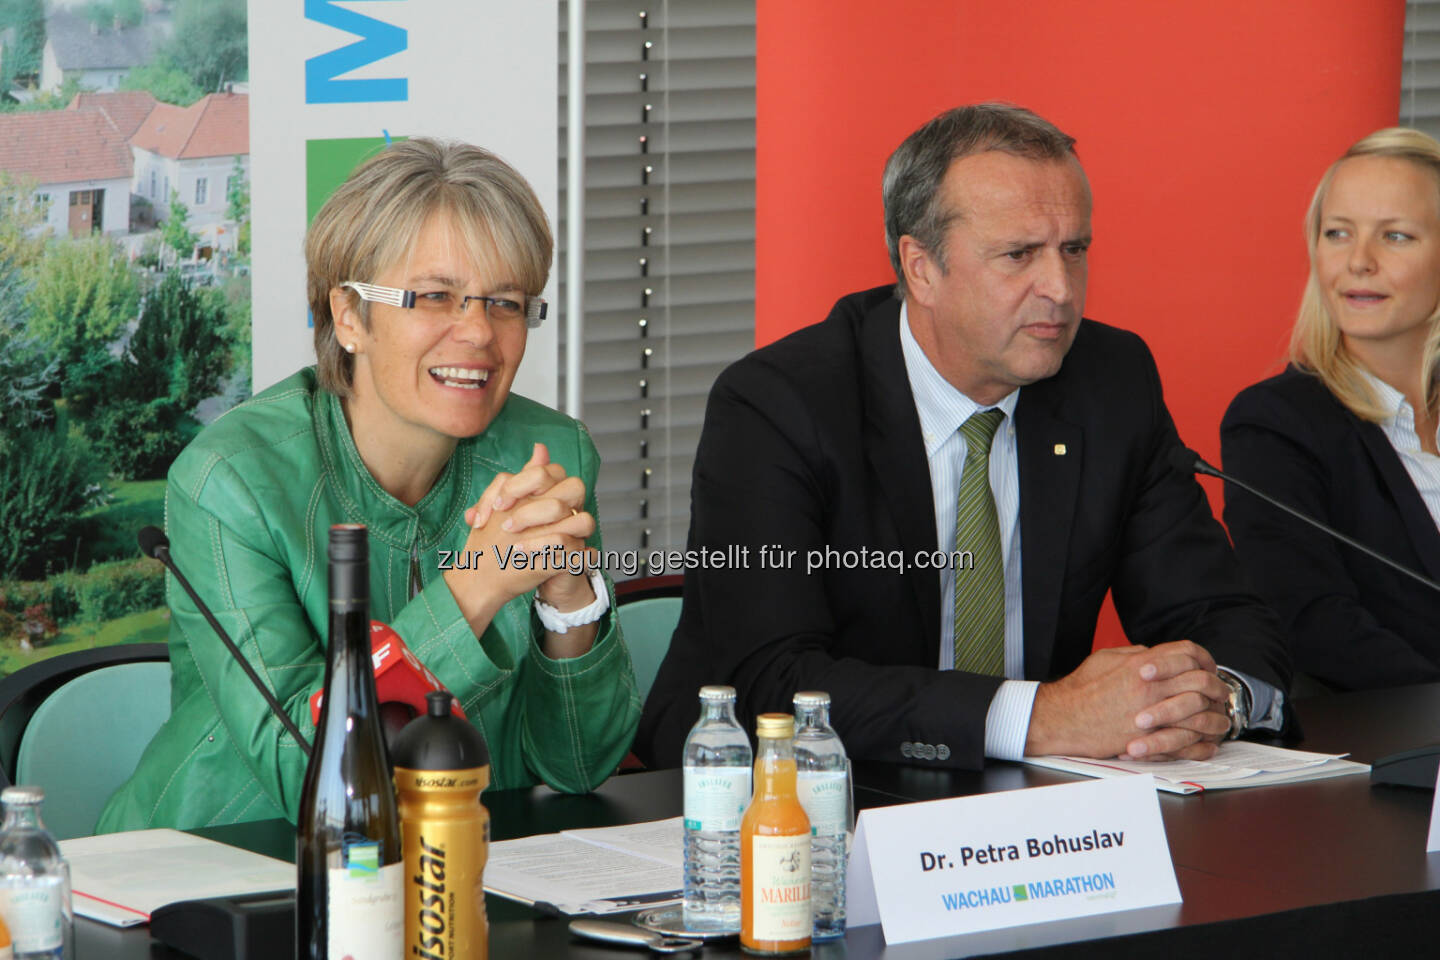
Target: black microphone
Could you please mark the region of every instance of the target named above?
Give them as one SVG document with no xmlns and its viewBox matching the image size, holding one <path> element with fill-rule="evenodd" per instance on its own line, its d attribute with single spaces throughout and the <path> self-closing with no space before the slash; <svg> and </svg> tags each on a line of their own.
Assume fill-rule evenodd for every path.
<svg viewBox="0 0 1440 960">
<path fill-rule="evenodd" d="M 138 532 L 137 539 L 144 554 L 161 562 L 177 580 L 221 640 L 234 659 L 266 701 L 272 711 L 303 750 L 308 759 L 311 754 L 311 746 L 270 690 L 262 681 L 214 616 L 210 610 L 172 560 L 167 536 L 156 526 L 146 526 Z"/>
<path fill-rule="evenodd" d="M 1170 453 L 1170 462 L 1175 469 L 1187 475 L 1195 473 L 1216 477 L 1241 489 L 1376 560 L 1440 593 L 1440 584 L 1313 518 L 1291 507 L 1245 482 L 1223 472 L 1204 461 L 1195 451 L 1183 446 L 1177 446 Z"/>
</svg>

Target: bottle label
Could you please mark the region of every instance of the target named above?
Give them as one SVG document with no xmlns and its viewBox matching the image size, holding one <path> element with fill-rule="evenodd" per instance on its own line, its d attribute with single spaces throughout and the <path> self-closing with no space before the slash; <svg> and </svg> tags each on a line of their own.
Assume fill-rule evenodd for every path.
<svg viewBox="0 0 1440 960">
<path fill-rule="evenodd" d="M 346 844 L 343 867 L 328 869 L 328 956 L 348 960 L 392 960 L 404 954 L 404 868 L 401 862 L 384 866 L 379 865 L 379 844 L 372 842 Z"/>
<path fill-rule="evenodd" d="M 811 896 L 810 890 L 811 870 L 810 836 L 804 834 L 789 836 L 769 836 L 755 835 L 752 839 L 751 875 L 752 941 L 792 941 L 811 937 L 812 931 Z"/>
<path fill-rule="evenodd" d="M 797 778 L 797 795 L 812 825 L 812 834 L 816 836 L 831 836 L 847 832 L 849 815 L 849 785 L 846 770 L 830 770 L 801 773 Z"/>
<path fill-rule="evenodd" d="M 752 794 L 751 778 L 753 770 L 748 766 L 720 767 L 687 767 L 683 771 L 684 823 L 685 829 L 706 832 L 737 831 Z"/>
<path fill-rule="evenodd" d="M 0 912 L 11 933 L 13 947 L 23 954 L 58 949 L 63 945 L 63 882 L 57 877 L 36 879 L 22 886 L 0 886 Z"/>
</svg>

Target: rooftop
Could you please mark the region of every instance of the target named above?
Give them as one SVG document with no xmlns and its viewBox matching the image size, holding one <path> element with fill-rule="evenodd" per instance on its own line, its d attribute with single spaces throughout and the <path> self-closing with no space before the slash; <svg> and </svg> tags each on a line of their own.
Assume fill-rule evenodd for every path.
<svg viewBox="0 0 1440 960">
<path fill-rule="evenodd" d="M 208 94 L 187 109 L 158 102 L 131 138 L 132 145 L 160 155 L 176 159 L 190 159 L 219 156 L 248 154 L 248 95 L 231 93 Z"/>
<path fill-rule="evenodd" d="M 42 185 L 78 181 L 129 178 L 132 172 L 132 156 L 124 138 L 109 115 L 103 111 L 56 110 L 42 112 L 0 114 L 0 171 L 33 179 Z"/>
</svg>

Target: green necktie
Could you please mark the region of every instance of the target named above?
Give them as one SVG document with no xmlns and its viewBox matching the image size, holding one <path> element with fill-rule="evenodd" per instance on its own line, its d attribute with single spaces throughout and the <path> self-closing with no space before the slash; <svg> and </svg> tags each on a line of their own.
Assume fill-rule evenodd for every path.
<svg viewBox="0 0 1440 960">
<path fill-rule="evenodd" d="M 988 477 L 988 460 L 994 434 L 1005 413 L 997 408 L 974 413 L 960 428 L 967 445 L 957 505 L 955 535 L 955 550 L 969 553 L 973 562 L 956 564 L 954 610 L 954 669 L 990 675 L 1004 675 L 1004 575 L 997 512 Z"/>
</svg>

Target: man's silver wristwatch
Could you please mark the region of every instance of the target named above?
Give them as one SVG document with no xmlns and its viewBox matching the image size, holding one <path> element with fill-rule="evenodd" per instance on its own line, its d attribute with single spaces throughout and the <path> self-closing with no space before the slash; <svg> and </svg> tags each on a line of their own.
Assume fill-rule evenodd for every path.
<svg viewBox="0 0 1440 960">
<path fill-rule="evenodd" d="M 1217 672 L 1219 678 L 1230 690 L 1226 703 L 1226 712 L 1231 725 L 1225 739 L 1232 740 L 1242 735 L 1248 727 L 1250 710 L 1250 695 L 1247 687 L 1237 676 L 1220 667 Z"/>
</svg>

